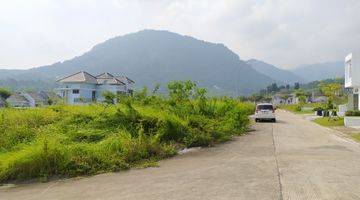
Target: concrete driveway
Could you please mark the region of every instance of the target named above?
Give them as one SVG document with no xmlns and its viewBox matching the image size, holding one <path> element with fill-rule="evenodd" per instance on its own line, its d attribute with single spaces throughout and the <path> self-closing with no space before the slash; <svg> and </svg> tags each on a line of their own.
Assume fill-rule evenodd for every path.
<svg viewBox="0 0 360 200">
<path fill-rule="evenodd" d="M 339 199 L 343 200 L 360 199 L 360 147 L 357 143 L 338 137 L 336 133 L 316 125 L 293 114 L 282 111 L 277 111 L 278 123 L 259 123 L 254 126 L 255 130 L 247 135 L 236 138 L 232 141 L 213 148 L 207 148 L 203 149 L 160 162 L 160 167 L 136 170 L 132 170 L 125 172 L 104 174 L 92 177 L 23 185 L 15 187 L 4 187 L 0 189 L 0 199 L 8 200 L 73 199 L 130 199 L 134 200 L 189 199 L 242 199 L 247 200 L 296 199 Z"/>
</svg>

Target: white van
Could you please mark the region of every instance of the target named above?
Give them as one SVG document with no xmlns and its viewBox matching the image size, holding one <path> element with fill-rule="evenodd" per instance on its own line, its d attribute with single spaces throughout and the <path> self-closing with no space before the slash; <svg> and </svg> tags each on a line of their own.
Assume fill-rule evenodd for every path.
<svg viewBox="0 0 360 200">
<path fill-rule="evenodd" d="M 257 104 L 255 114 L 255 121 L 257 122 L 263 120 L 269 120 L 273 122 L 276 122 L 275 110 L 274 106 L 270 103 L 259 103 L 261 104 Z"/>
</svg>

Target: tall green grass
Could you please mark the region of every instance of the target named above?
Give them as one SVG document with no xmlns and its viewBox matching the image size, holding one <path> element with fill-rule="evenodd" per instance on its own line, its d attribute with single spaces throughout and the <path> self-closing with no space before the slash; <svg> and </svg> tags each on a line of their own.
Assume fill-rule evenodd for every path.
<svg viewBox="0 0 360 200">
<path fill-rule="evenodd" d="M 315 118 L 314 122 L 322 126 L 329 127 L 340 126 L 344 126 L 344 118 L 340 117 L 339 118 L 335 117 L 333 118 L 325 117 L 321 117 L 316 119 Z"/>
<path fill-rule="evenodd" d="M 154 95 L 148 96 L 142 94 L 141 99 L 139 96 L 122 98 L 119 103 L 113 105 L 103 104 L 96 104 L 80 106 L 62 105 L 31 109 L 16 109 L 8 108 L 0 110 L 0 182 L 37 178 L 45 179 L 52 176 L 66 177 L 95 174 L 104 172 L 124 170 L 146 162 L 152 162 L 164 158 L 175 155 L 179 148 L 199 146 L 210 146 L 217 143 L 229 140 L 232 136 L 244 133 L 249 123 L 248 115 L 253 112 L 253 105 L 228 98 L 206 98 L 205 96 L 185 95 L 167 98 Z"/>
</svg>

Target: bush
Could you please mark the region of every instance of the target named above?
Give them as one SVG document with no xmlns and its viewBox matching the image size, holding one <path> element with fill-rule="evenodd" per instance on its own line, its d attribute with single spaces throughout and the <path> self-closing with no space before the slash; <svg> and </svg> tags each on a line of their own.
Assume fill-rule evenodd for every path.
<svg viewBox="0 0 360 200">
<path fill-rule="evenodd" d="M 171 94 L 170 98 L 155 96 L 148 96 L 145 89 L 134 97 L 123 97 L 119 103 L 115 104 L 111 95 L 108 104 L 94 104 L 81 106 L 59 105 L 25 110 L 6 108 L 0 110 L 0 182 L 17 179 L 39 178 L 43 179 L 54 175 L 64 177 L 95 174 L 110 171 L 118 171 L 138 165 L 146 166 L 160 159 L 175 155 L 178 147 L 210 146 L 217 143 L 229 140 L 234 135 L 245 133 L 250 122 L 247 116 L 253 113 L 254 106 L 231 98 L 206 98 L 206 90 L 197 88 L 193 82 L 174 82 L 169 87 Z"/>
<path fill-rule="evenodd" d="M 6 99 L 11 96 L 11 92 L 8 90 L 4 88 L 0 88 L 0 98 L 5 100 Z"/>
<path fill-rule="evenodd" d="M 358 110 L 348 110 L 347 112 L 346 110 L 345 116 L 360 116 L 360 111 Z"/>
<path fill-rule="evenodd" d="M 319 111 L 323 111 L 323 108 L 321 107 L 316 107 L 312 109 L 314 110 L 312 111 L 317 111 L 315 112 Z"/>
</svg>

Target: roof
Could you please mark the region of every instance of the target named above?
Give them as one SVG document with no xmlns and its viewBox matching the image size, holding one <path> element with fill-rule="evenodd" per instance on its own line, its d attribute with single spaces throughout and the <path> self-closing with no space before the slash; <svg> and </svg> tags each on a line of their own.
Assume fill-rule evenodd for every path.
<svg viewBox="0 0 360 200">
<path fill-rule="evenodd" d="M 41 92 L 41 91 L 39 92 L 28 92 L 27 94 L 31 96 L 35 101 L 45 101 L 49 98 L 45 92 Z"/>
<path fill-rule="evenodd" d="M 57 82 L 64 83 L 82 83 L 101 84 L 121 85 L 122 85 L 135 83 L 134 82 L 134 81 L 125 76 L 115 76 L 111 74 L 106 72 L 99 75 L 95 77 L 87 72 L 83 71 L 79 72 L 71 75 L 61 79 L 57 80 Z"/>
<path fill-rule="evenodd" d="M 13 101 L 20 102 L 28 102 L 28 100 L 20 93 L 14 93 L 5 101 L 15 102 Z"/>
<path fill-rule="evenodd" d="M 121 81 L 124 82 L 128 82 L 126 83 L 131 84 L 136 83 L 134 81 L 129 78 L 125 76 L 117 76 L 116 78 Z"/>
<path fill-rule="evenodd" d="M 54 92 L 45 92 L 49 99 L 55 100 L 60 99 L 62 98 L 57 94 Z"/>
<path fill-rule="evenodd" d="M 97 84 L 97 78 L 87 72 L 83 71 L 79 71 L 81 72 L 76 73 L 61 79 L 57 80 L 57 82 L 66 83 L 88 83 Z"/>
<path fill-rule="evenodd" d="M 125 83 L 115 78 L 110 78 L 112 79 L 97 79 L 97 83 L 100 84 L 104 84 L 119 85 L 125 85 Z"/>
<path fill-rule="evenodd" d="M 101 74 L 97 76 L 96 77 L 96 78 L 100 79 L 104 79 L 113 78 L 115 77 L 111 74 L 107 72 Z"/>
<path fill-rule="evenodd" d="M 327 97 L 325 96 L 321 96 L 313 98 L 316 100 L 319 99 L 327 99 Z"/>
<path fill-rule="evenodd" d="M 271 103 L 259 103 L 256 105 L 274 105 Z"/>
<path fill-rule="evenodd" d="M 281 99 L 283 97 L 279 95 L 275 95 L 274 94 L 273 99 Z"/>
<path fill-rule="evenodd" d="M 98 84 L 108 84 L 121 85 L 125 85 L 125 83 L 124 82 L 120 80 L 116 77 L 111 74 L 106 72 L 107 73 L 103 73 L 97 76 L 96 76 Z"/>
</svg>

